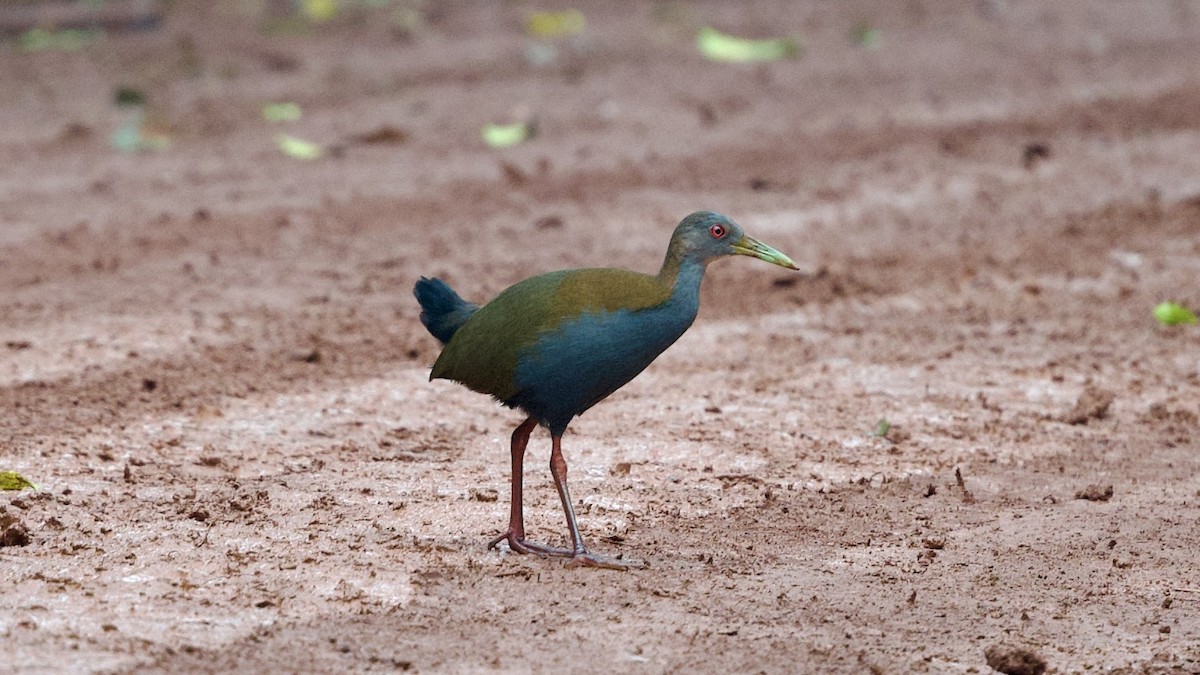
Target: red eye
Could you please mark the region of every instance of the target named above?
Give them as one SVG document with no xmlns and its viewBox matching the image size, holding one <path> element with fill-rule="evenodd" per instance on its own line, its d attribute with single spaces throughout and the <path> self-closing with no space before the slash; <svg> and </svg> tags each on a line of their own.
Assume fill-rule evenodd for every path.
<svg viewBox="0 0 1200 675">
<path fill-rule="evenodd" d="M 718 224 L 714 224 L 710 226 L 710 235 L 715 239 L 719 239 L 723 238 L 726 234 L 726 230 L 723 225 Z"/>
</svg>

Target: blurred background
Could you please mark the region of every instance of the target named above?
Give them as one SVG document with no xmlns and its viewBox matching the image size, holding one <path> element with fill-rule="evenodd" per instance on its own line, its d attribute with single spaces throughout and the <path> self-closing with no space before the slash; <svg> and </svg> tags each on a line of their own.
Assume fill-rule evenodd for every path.
<svg viewBox="0 0 1200 675">
<path fill-rule="evenodd" d="M 1060 672 L 1197 672 L 1195 580 L 1200 379 L 1200 4 L 1194 0 L 733 0 L 579 1 L 299 0 L 0 0 L 0 466 L 42 487 L 2 493 L 0 567 L 13 581 L 0 603 L 6 663 L 21 669 L 271 670 L 303 653 L 315 670 L 756 672 L 985 672 L 999 643 L 1021 642 Z M 437 274 L 475 302 L 537 272 L 590 265 L 657 270 L 673 225 L 695 209 L 720 210 L 797 261 L 802 275 L 746 260 L 721 261 L 708 270 L 697 324 L 644 374 L 578 421 L 566 443 L 583 530 L 600 550 L 653 560 L 652 569 L 601 579 L 484 548 L 504 519 L 511 413 L 449 383 L 426 381 L 439 347 L 419 324 L 412 283 Z M 531 449 L 527 504 L 531 532 L 562 530 L 539 439 Z"/>
</svg>

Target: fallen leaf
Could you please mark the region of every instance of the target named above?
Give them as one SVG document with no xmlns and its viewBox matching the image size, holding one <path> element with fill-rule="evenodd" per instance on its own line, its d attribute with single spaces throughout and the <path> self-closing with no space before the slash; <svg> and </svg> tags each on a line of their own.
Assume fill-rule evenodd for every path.
<svg viewBox="0 0 1200 675">
<path fill-rule="evenodd" d="M 279 134 L 276 139 L 279 149 L 289 156 L 297 159 L 306 160 L 313 160 L 321 158 L 324 154 L 324 148 L 319 144 L 285 134 Z"/>
<path fill-rule="evenodd" d="M 262 113 L 265 120 L 269 122 L 287 122 L 299 120 L 302 116 L 302 111 L 299 105 L 293 102 L 280 102 L 263 105 Z"/>
<path fill-rule="evenodd" d="M 531 13 L 526 20 L 525 25 L 527 34 L 533 37 L 545 39 L 558 39 L 581 33 L 586 29 L 586 21 L 583 13 L 575 9 L 569 9 L 564 11 L 551 12 L 547 11 L 539 11 Z"/>
<path fill-rule="evenodd" d="M 303 0 L 301 6 L 301 10 L 304 16 L 311 21 L 317 22 L 326 21 L 332 18 L 337 14 L 338 8 L 338 4 L 337 0 Z"/>
<path fill-rule="evenodd" d="M 143 106 L 146 102 L 146 96 L 142 91 L 132 87 L 122 86 L 115 89 L 113 97 L 114 102 L 118 106 Z"/>
<path fill-rule="evenodd" d="M 885 418 L 881 418 L 870 435 L 876 437 L 885 437 L 891 429 L 891 423 Z"/>
<path fill-rule="evenodd" d="M 482 128 L 482 138 L 489 147 L 502 148 L 517 145 L 533 137 L 533 126 L 525 122 L 517 122 L 512 124 L 499 124 L 489 123 Z"/>
<path fill-rule="evenodd" d="M 52 50 L 68 52 L 80 50 L 102 36 L 102 32 L 97 30 L 68 29 L 60 30 L 50 30 L 39 27 L 31 29 L 20 35 L 17 41 L 17 45 L 20 50 L 28 52 L 47 51 Z"/>
<path fill-rule="evenodd" d="M 1196 315 L 1190 310 L 1174 302 L 1162 302 L 1154 308 L 1153 314 L 1160 324 L 1170 326 L 1188 324 L 1196 324 L 1198 320 Z"/>
<path fill-rule="evenodd" d="M 801 50 L 800 40 L 795 37 L 790 37 L 767 39 L 751 39 L 728 35 L 710 27 L 704 27 L 699 30 L 696 40 L 697 48 L 709 60 L 721 62 L 757 62 L 778 60 L 798 56 Z"/>
<path fill-rule="evenodd" d="M 0 490 L 13 491 L 17 491 L 27 489 L 37 489 L 37 486 L 19 473 L 14 471 L 0 471 Z"/>
<path fill-rule="evenodd" d="M 856 44 L 865 49 L 871 50 L 875 50 L 879 48 L 881 42 L 882 32 L 867 21 L 860 21 L 854 28 L 852 32 L 852 38 Z"/>
</svg>

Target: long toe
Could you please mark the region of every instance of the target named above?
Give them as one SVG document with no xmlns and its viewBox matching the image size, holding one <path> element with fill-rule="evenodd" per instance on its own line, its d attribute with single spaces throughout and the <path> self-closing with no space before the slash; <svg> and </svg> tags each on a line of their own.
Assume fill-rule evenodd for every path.
<svg viewBox="0 0 1200 675">
<path fill-rule="evenodd" d="M 590 567 L 623 571 L 636 568 L 644 568 L 648 566 L 642 561 L 618 559 L 594 554 L 585 551 L 573 555 L 567 563 L 567 567 Z"/>
<path fill-rule="evenodd" d="M 510 538 L 509 543 L 510 548 L 515 551 L 521 553 L 531 553 L 543 555 L 565 557 L 572 557 L 576 554 L 571 549 L 558 548 L 526 540 L 511 540 Z"/>
<path fill-rule="evenodd" d="M 490 550 L 497 547 L 501 542 L 510 541 L 512 537 L 512 531 L 506 531 L 489 542 L 487 547 L 489 551 Z"/>
<path fill-rule="evenodd" d="M 524 539 L 515 537 L 512 532 L 508 531 L 489 542 L 488 546 L 489 550 L 496 547 L 502 542 L 507 542 L 511 551 L 522 554 L 531 554 L 565 557 L 571 557 L 575 555 L 574 550 L 553 547 Z"/>
</svg>

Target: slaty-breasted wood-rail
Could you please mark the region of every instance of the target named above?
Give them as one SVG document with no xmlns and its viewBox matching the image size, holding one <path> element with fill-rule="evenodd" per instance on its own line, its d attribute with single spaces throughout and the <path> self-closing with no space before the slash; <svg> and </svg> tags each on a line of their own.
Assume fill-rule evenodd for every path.
<svg viewBox="0 0 1200 675">
<path fill-rule="evenodd" d="M 571 557 L 572 564 L 624 569 L 627 563 L 588 553 L 579 530 L 567 485 L 567 466 L 561 450 L 561 438 L 570 421 L 633 379 L 692 325 L 699 307 L 700 285 L 708 262 L 730 255 L 748 255 L 790 269 L 798 269 L 787 256 L 745 234 L 734 221 L 714 212 L 696 212 L 684 218 L 674 230 L 663 264 L 656 276 L 618 269 L 578 269 L 541 274 L 516 284 L 482 307 L 465 301 L 441 280 L 421 278 L 413 290 L 422 308 L 421 322 L 445 345 L 432 370 L 430 379 L 443 378 L 461 383 L 528 415 L 511 436 L 511 509 L 508 530 L 491 542 L 492 547 L 505 540 L 512 551 Z M 551 471 L 566 517 L 571 547 L 559 549 L 525 539 L 522 505 L 523 456 L 531 433 L 540 424 L 548 429 L 552 438 Z"/>
</svg>

